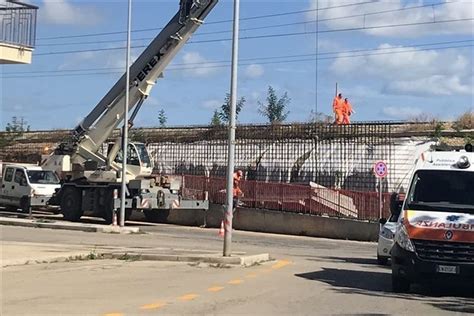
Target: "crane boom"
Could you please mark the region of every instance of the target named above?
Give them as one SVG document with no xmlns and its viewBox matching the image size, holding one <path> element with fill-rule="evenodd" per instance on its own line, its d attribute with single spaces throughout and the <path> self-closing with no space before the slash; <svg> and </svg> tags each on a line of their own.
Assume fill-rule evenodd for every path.
<svg viewBox="0 0 474 316">
<path fill-rule="evenodd" d="M 92 160 L 105 163 L 108 159 L 98 153 L 102 145 L 109 138 L 112 133 L 123 121 L 124 115 L 125 89 L 129 88 L 129 111 L 142 102 L 149 94 L 157 79 L 190 37 L 198 28 L 202 24 L 203 20 L 218 2 L 218 0 L 180 0 L 180 9 L 165 27 L 161 31 L 130 67 L 130 76 L 131 80 L 127 87 L 125 73 L 95 107 L 73 131 L 71 139 L 67 142 L 60 145 L 56 151 L 56 155 L 71 155 L 71 163 L 82 163 L 86 160 Z"/>
<path fill-rule="evenodd" d="M 123 189 L 121 185 L 120 161 L 126 155 L 127 172 L 124 180 L 126 181 L 125 204 L 126 209 L 125 218 L 134 210 L 143 211 L 148 220 L 153 221 L 161 220 L 164 215 L 161 211 L 173 208 L 192 209 L 208 209 L 208 200 L 191 200 L 183 198 L 181 192 L 182 178 L 152 175 L 152 165 L 145 144 L 130 143 L 126 148 L 122 148 L 119 138 L 105 156 L 99 152 L 103 145 L 120 124 L 128 124 L 132 122 L 124 122 L 126 94 L 127 88 L 129 92 L 129 109 L 132 113 L 131 118 L 135 117 L 139 109 L 149 94 L 151 89 L 166 67 L 202 23 L 204 19 L 219 0 L 180 0 L 180 9 L 130 67 L 130 83 L 124 74 L 95 107 L 73 131 L 68 141 L 60 144 L 53 154 L 47 157 L 42 164 L 42 169 L 57 172 L 63 180 L 60 187 L 46 203 L 59 206 L 65 219 L 77 222 L 86 211 L 105 218 L 106 223 L 112 223 L 115 211 L 121 201 L 115 197 Z M 122 155 L 118 154 L 122 149 Z"/>
</svg>

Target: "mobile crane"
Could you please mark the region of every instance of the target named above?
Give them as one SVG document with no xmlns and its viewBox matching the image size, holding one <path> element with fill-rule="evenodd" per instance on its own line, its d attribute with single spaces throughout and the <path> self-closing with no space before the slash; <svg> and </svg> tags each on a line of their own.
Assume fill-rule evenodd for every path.
<svg viewBox="0 0 474 316">
<path fill-rule="evenodd" d="M 133 121 L 156 81 L 162 74 L 165 68 L 203 22 L 204 19 L 218 2 L 218 0 L 180 0 L 179 10 L 170 21 L 130 67 L 130 82 L 126 82 L 125 74 L 121 77 L 96 106 L 72 132 L 69 138 L 60 144 L 51 155 L 43 159 L 42 169 L 54 171 L 63 179 L 60 189 L 50 199 L 49 204 L 59 206 L 65 219 L 71 221 L 78 221 L 85 211 L 91 211 L 96 215 L 102 216 L 108 223 L 112 222 L 113 210 L 120 206 L 120 199 L 113 196 L 120 192 L 122 154 L 123 150 L 119 137 L 109 149 L 106 156 L 100 152 L 113 132 L 121 123 L 133 126 Z M 187 209 L 192 208 L 207 209 L 208 200 L 183 200 L 180 194 L 181 181 L 152 176 L 152 162 L 144 143 L 129 143 L 127 150 L 127 168 L 126 217 L 134 210 L 143 210 L 148 220 L 155 221 L 161 217 L 160 211 L 175 208 Z M 133 111 L 128 122 L 124 122 L 125 89 L 129 89 L 129 110 Z"/>
</svg>

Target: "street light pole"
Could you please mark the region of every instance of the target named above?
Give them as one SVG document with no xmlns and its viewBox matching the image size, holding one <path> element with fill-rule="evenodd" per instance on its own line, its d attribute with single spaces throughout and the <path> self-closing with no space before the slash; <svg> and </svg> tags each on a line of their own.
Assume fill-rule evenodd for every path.
<svg viewBox="0 0 474 316">
<path fill-rule="evenodd" d="M 223 255 L 226 257 L 231 256 L 232 231 L 233 207 L 237 207 L 233 205 L 233 182 L 235 147 L 236 112 L 237 84 L 238 49 L 239 33 L 239 22 L 240 0 L 234 0 L 233 25 L 232 54 L 231 81 L 231 94 L 230 101 L 231 105 L 230 116 L 229 137 L 228 142 L 228 157 L 227 180 L 227 186 L 226 190 L 227 196 L 227 208 L 226 208 L 224 224 L 225 230 Z"/>
<path fill-rule="evenodd" d="M 121 195 L 120 218 L 120 227 L 124 227 L 125 223 L 125 206 L 126 192 L 127 190 L 126 185 L 127 163 L 128 137 L 128 126 L 129 94 L 130 72 L 130 61 L 131 23 L 132 0 L 128 0 L 128 9 L 127 32 L 127 37 L 126 60 L 126 72 L 125 95 L 124 118 L 123 132 L 122 139 L 122 154 L 123 158 L 122 165 L 122 172 Z"/>
</svg>

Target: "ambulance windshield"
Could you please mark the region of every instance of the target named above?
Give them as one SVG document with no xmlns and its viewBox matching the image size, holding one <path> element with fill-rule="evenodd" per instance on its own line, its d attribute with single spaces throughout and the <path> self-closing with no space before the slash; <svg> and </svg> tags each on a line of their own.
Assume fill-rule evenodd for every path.
<svg viewBox="0 0 474 316">
<path fill-rule="evenodd" d="M 407 202 L 404 209 L 439 211 L 451 211 L 464 212 L 474 214 L 474 172 L 449 171 L 433 170 L 420 170 L 416 172 L 407 197 Z"/>
</svg>

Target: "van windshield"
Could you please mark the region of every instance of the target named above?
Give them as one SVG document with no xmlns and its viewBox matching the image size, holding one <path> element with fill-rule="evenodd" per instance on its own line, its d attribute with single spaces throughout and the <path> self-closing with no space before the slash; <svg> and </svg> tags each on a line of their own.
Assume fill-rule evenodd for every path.
<svg viewBox="0 0 474 316">
<path fill-rule="evenodd" d="M 439 211 L 453 211 L 474 214 L 474 172 L 431 170 L 420 170 L 415 173 L 405 205 L 405 209 Z"/>
<path fill-rule="evenodd" d="M 32 170 L 28 170 L 27 173 L 29 180 L 30 184 L 59 184 L 60 182 L 57 176 L 54 172 L 50 171 Z"/>
</svg>

